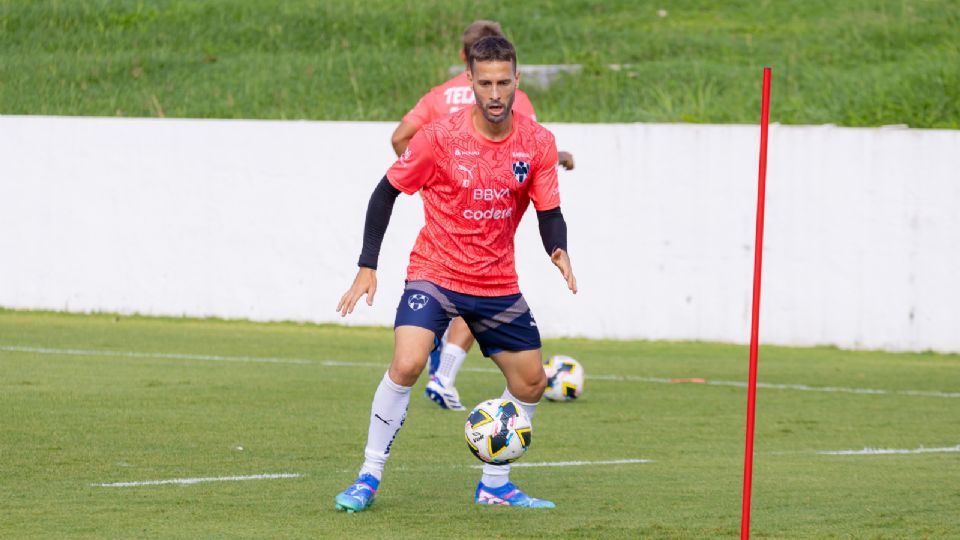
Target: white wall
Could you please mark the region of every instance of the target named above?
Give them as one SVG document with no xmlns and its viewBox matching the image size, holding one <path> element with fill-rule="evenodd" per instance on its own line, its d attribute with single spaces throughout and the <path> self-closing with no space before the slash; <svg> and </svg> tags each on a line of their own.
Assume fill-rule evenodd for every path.
<svg viewBox="0 0 960 540">
<path fill-rule="evenodd" d="M 367 198 L 393 159 L 388 142 L 393 123 L 373 123 L 0 117 L 0 304 L 5 307 L 335 322 L 335 303 L 354 277 Z M 573 298 L 541 248 L 534 215 L 527 215 L 518 235 L 518 265 L 522 286 L 545 336 L 574 335 L 596 337 L 748 341 L 759 133 L 757 126 L 633 125 L 552 125 L 560 147 L 575 152 L 578 169 L 560 173 L 564 212 L 570 229 L 570 250 L 582 292 Z M 763 343 L 916 350 L 960 351 L 960 137 L 959 131 L 771 126 L 761 330 Z M 373 309 L 361 306 L 346 323 L 390 325 L 402 287 L 407 255 L 423 218 L 418 197 L 399 199 L 381 257 L 380 286 Z"/>
</svg>

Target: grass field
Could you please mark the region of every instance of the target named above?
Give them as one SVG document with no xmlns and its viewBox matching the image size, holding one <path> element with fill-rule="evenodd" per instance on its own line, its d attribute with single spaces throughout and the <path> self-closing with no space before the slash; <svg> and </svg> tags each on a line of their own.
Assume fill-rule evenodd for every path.
<svg viewBox="0 0 960 540">
<path fill-rule="evenodd" d="M 608 1 L 562 0 L 517 3 L 432 0 L 409 2 L 382 0 L 290 0 L 282 2 L 159 0 L 0 0 L 0 114 L 259 118 L 397 121 L 431 85 L 445 81 L 463 28 L 476 17 L 501 20 L 525 63 L 581 63 L 586 70 L 543 91 L 530 91 L 541 120 L 571 122 L 668 122 L 757 123 L 761 66 L 773 66 L 773 122 L 862 126 L 905 124 L 915 127 L 960 128 L 960 4 L 954 0 L 813 0 L 798 2 L 612 0 Z M 622 72 L 609 71 L 607 64 L 629 64 Z"/>
<path fill-rule="evenodd" d="M 719 344 L 549 340 L 544 354 L 569 354 L 581 360 L 589 373 L 583 400 L 569 404 L 542 403 L 534 421 L 534 445 L 520 463 L 649 459 L 651 463 L 515 468 L 512 478 L 532 493 L 558 502 L 555 512 L 475 507 L 470 499 L 479 473 L 461 435 L 465 414 L 441 411 L 423 397 L 419 382 L 374 509 L 356 516 L 334 512 L 332 497 L 352 480 L 360 463 L 372 393 L 390 354 L 393 338 L 389 329 L 74 315 L 0 311 L 0 538 L 132 537 L 489 538 L 730 538 L 738 536 L 742 479 L 745 389 L 732 383 L 746 379 L 746 348 Z M 960 444 L 960 356 L 763 347 L 759 379 L 766 384 L 805 385 L 759 389 L 752 529 L 754 538 L 959 538 L 960 528 L 960 451 L 885 455 L 822 455 L 831 450 L 953 448 Z M 471 355 L 458 381 L 465 403 L 500 395 L 503 380 L 484 360 Z M 95 484 L 283 473 L 299 477 L 104 488 Z M 703 377 L 710 384 L 668 384 L 660 379 Z M 870 388 L 884 393 L 855 393 Z"/>
</svg>

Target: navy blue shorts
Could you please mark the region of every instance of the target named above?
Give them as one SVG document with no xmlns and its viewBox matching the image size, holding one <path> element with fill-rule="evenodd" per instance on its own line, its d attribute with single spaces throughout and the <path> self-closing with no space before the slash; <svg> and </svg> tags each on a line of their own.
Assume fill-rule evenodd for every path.
<svg viewBox="0 0 960 540">
<path fill-rule="evenodd" d="M 428 281 L 409 281 L 406 286 L 397 309 L 395 327 L 406 325 L 418 326 L 433 331 L 438 338 L 442 337 L 451 319 L 458 316 L 463 317 L 480 346 L 483 356 L 488 357 L 501 351 L 521 351 L 541 348 L 540 335 L 534 318 L 522 294 L 493 297 L 471 296 L 446 289 Z"/>
</svg>

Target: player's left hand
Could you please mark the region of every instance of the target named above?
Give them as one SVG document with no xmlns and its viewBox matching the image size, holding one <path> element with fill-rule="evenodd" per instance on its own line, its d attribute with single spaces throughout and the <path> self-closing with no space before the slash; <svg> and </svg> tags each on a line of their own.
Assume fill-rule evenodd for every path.
<svg viewBox="0 0 960 540">
<path fill-rule="evenodd" d="M 565 151 L 558 151 L 558 164 L 566 170 L 573 170 L 575 165 L 574 160 L 572 153 Z"/>
<path fill-rule="evenodd" d="M 573 273 L 571 263 L 568 255 L 566 251 L 558 247 L 551 256 L 551 260 L 556 267 L 560 270 L 563 277 L 566 281 L 569 288 L 575 295 L 578 291 L 576 279 Z"/>
</svg>

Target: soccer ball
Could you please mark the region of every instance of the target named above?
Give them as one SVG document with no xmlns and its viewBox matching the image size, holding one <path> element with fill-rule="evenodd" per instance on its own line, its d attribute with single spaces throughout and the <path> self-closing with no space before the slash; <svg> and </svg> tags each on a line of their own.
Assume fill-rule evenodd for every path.
<svg viewBox="0 0 960 540">
<path fill-rule="evenodd" d="M 532 441 L 532 426 L 530 420 L 524 411 L 516 402 L 506 399 L 495 399 L 482 402 L 471 411 L 464 428 L 466 441 L 472 453 L 483 462 L 495 464 L 504 464 L 512 462 L 523 456 Z"/>
<path fill-rule="evenodd" d="M 579 362 L 570 356 L 553 356 L 545 363 L 544 368 L 548 381 L 544 396 L 550 401 L 567 401 L 577 399 L 583 391 L 585 376 L 583 368 Z"/>
</svg>

